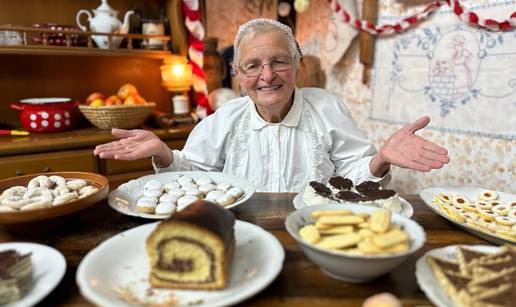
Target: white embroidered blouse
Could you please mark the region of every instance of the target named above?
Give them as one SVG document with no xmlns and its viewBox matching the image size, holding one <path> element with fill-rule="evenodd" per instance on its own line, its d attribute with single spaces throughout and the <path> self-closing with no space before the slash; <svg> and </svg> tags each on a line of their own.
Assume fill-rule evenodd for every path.
<svg viewBox="0 0 516 307">
<path fill-rule="evenodd" d="M 338 175 L 349 178 L 356 184 L 366 180 L 377 181 L 389 180 L 388 175 L 381 178 L 373 176 L 369 169 L 369 164 L 376 151 L 375 147 L 355 125 L 346 106 L 327 90 L 313 88 L 295 89 L 293 106 L 281 123 L 270 123 L 263 120 L 257 112 L 253 102 L 249 97 L 241 97 L 225 104 L 212 115 L 201 121 L 191 132 L 183 150 L 172 150 L 173 162 L 169 167 L 159 168 L 153 163 L 157 172 L 198 170 L 203 171 L 220 171 L 245 178 L 254 183 L 258 191 L 267 192 L 301 192 L 307 183 L 313 180 L 325 182 L 333 176 Z"/>
</svg>

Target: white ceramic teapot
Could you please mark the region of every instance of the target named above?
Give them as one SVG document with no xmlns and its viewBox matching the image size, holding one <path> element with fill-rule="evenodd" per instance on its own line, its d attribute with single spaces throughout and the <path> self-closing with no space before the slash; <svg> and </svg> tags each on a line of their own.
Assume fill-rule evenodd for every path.
<svg viewBox="0 0 516 307">
<path fill-rule="evenodd" d="M 88 17 L 87 20 L 89 24 L 89 27 L 92 32 L 109 33 L 115 33 L 126 34 L 129 30 L 129 18 L 135 11 L 127 11 L 124 17 L 123 23 L 117 18 L 118 12 L 112 8 L 107 2 L 107 0 L 103 0 L 100 6 L 92 10 L 94 15 L 93 18 L 89 11 L 84 9 L 79 10 L 76 16 L 76 21 L 79 28 L 84 31 L 87 31 L 87 27 L 81 24 L 80 20 L 80 16 L 85 13 Z M 109 49 L 108 36 L 104 35 L 93 35 L 92 37 L 99 48 Z M 111 38 L 111 47 L 116 48 L 119 46 L 123 39 L 123 37 L 116 36 Z"/>
</svg>

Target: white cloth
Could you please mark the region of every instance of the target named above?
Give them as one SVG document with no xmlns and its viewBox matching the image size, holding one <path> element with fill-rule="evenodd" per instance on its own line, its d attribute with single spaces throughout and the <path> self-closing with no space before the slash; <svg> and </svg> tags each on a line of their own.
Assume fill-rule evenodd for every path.
<svg viewBox="0 0 516 307">
<path fill-rule="evenodd" d="M 259 116 L 252 100 L 248 97 L 240 97 L 224 105 L 213 114 L 202 121 L 192 130 L 183 151 L 173 150 L 173 163 L 165 168 L 157 168 L 153 161 L 157 172 L 198 170 L 205 171 L 220 171 L 248 179 L 256 185 L 257 191 L 278 192 L 301 192 L 308 182 L 313 180 L 324 182 L 336 174 L 350 178 L 356 184 L 366 180 L 379 181 L 384 178 L 375 177 L 370 173 L 369 164 L 376 150 L 354 123 L 345 105 L 326 90 L 315 88 L 296 89 L 293 106 L 281 123 L 268 123 Z"/>
</svg>

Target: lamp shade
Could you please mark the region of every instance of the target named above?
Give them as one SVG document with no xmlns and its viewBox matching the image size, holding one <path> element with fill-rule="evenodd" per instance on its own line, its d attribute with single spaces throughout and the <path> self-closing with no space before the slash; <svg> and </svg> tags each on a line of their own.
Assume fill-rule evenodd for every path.
<svg viewBox="0 0 516 307">
<path fill-rule="evenodd" d="M 187 58 L 180 56 L 172 55 L 164 59 L 164 65 L 160 66 L 161 72 L 162 84 L 170 91 L 185 91 L 189 90 L 192 84 L 192 66 L 187 63 Z"/>
</svg>

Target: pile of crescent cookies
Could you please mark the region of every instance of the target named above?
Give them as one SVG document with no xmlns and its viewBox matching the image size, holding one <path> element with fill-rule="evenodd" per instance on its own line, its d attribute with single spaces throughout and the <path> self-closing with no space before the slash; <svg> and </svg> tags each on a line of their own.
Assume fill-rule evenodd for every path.
<svg viewBox="0 0 516 307">
<path fill-rule="evenodd" d="M 227 182 L 221 182 L 217 183 L 207 176 L 202 176 L 195 179 L 187 175 L 183 175 L 172 181 L 165 183 L 155 179 L 145 182 L 142 195 L 138 199 L 135 206 L 137 211 L 143 213 L 161 215 L 169 215 L 186 207 L 196 201 L 202 199 L 213 202 L 221 206 L 227 206 L 233 204 L 244 194 L 244 190 Z"/>
<path fill-rule="evenodd" d="M 349 210 L 312 211 L 311 217 L 315 219 L 315 223 L 304 225 L 299 231 L 299 236 L 306 242 L 319 248 L 336 251 L 352 255 L 367 255 L 392 254 L 404 252 L 410 250 L 410 239 L 408 234 L 398 225 L 391 222 L 391 211 L 384 209 L 375 209 L 370 216 L 368 213 L 358 213 L 354 214 Z"/>
<path fill-rule="evenodd" d="M 47 208 L 54 206 L 62 205 L 88 196 L 97 192 L 99 190 L 96 186 L 89 185 L 87 181 L 80 179 L 69 179 L 59 176 L 49 176 L 41 175 L 30 180 L 27 186 L 14 186 L 4 190 L 0 196 L 0 212 L 8 212 Z"/>
<path fill-rule="evenodd" d="M 474 229 L 486 233 L 491 234 L 516 242 L 516 201 L 505 203 L 499 200 L 498 194 L 494 191 L 490 191 L 486 190 L 479 194 L 475 200 L 471 200 L 462 195 L 456 195 L 440 193 L 435 196 L 432 201 L 449 217 L 457 222 L 464 223 Z"/>
</svg>

